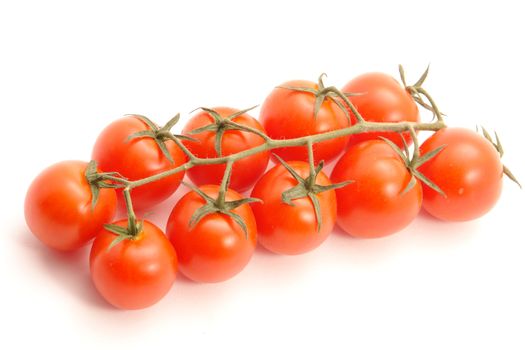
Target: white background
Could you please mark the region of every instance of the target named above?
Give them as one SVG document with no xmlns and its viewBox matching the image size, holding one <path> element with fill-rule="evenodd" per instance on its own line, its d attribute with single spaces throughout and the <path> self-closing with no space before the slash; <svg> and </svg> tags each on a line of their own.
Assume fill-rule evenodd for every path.
<svg viewBox="0 0 525 350">
<path fill-rule="evenodd" d="M 525 287 L 523 283 L 525 262 L 524 194 L 507 179 L 498 207 L 481 219 L 465 223 L 443 223 L 422 215 L 406 230 L 385 239 L 356 240 L 336 230 L 318 250 L 302 256 L 281 257 L 258 250 L 248 267 L 234 279 L 220 284 L 194 284 L 181 277 L 160 304 L 142 311 L 124 312 L 109 307 L 97 294 L 89 278 L 87 261 L 88 247 L 77 253 L 61 255 L 47 250 L 28 231 L 23 220 L 23 199 L 30 181 L 46 166 L 65 159 L 89 159 L 93 141 L 104 126 L 125 113 L 141 113 L 162 124 L 179 111 L 186 117 L 195 107 L 225 105 L 242 108 L 261 103 L 274 86 L 292 78 L 315 80 L 322 71 L 328 74 L 327 83 L 340 86 L 359 73 L 378 70 L 397 76 L 397 63 L 404 63 L 410 81 L 415 81 L 430 61 L 432 67 L 426 86 L 448 116 L 447 124 L 474 127 L 477 123 L 498 131 L 506 147 L 505 163 L 525 182 L 523 88 L 525 55 L 522 50 L 525 27 L 518 1 L 481 2 L 426 5 L 422 2 L 320 1 L 277 2 L 185 1 L 176 2 L 94 1 L 84 3 L 49 1 L 0 2 L 0 39 L 1 191 L 0 293 L 1 347 L 53 346 L 57 348 L 189 348 L 201 346 L 227 348 L 314 347 L 368 349 L 461 349 L 472 348 L 525 349 Z M 154 213 L 152 219 L 163 228 L 173 199 Z"/>
</svg>

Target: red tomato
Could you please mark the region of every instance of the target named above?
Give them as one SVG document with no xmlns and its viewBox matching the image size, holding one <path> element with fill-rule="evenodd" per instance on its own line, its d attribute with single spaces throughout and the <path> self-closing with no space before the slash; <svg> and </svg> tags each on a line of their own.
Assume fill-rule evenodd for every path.
<svg viewBox="0 0 525 350">
<path fill-rule="evenodd" d="M 202 111 L 191 118 L 183 129 L 183 134 L 190 136 L 198 141 L 184 141 L 185 146 L 195 155 L 202 158 L 214 158 L 218 156 L 215 149 L 216 131 L 206 131 L 198 134 L 188 135 L 191 131 L 214 123 L 214 119 L 207 112 Z M 242 192 L 250 188 L 265 171 L 269 160 L 269 153 L 264 151 L 242 159 L 234 163 L 229 187 L 237 191 Z M 226 130 L 222 137 L 222 155 L 225 156 L 256 147 L 264 143 L 264 139 L 259 136 L 249 132 L 237 130 Z M 188 170 L 189 177 L 198 186 L 206 184 L 220 184 L 226 167 L 224 164 L 194 166 Z M 256 129 L 264 133 L 264 129 L 257 120 L 245 113 L 233 118 L 233 122 Z M 239 111 L 238 110 L 226 107 L 219 107 L 214 109 L 221 117 L 225 118 Z"/>
<path fill-rule="evenodd" d="M 186 156 L 173 141 L 165 141 L 166 146 L 174 161 L 172 164 L 163 153 L 153 138 L 148 137 L 128 139 L 134 133 L 151 129 L 147 124 L 136 116 L 126 116 L 111 123 L 100 134 L 94 146 L 92 157 L 103 171 L 110 172 L 116 171 L 130 180 L 142 179 L 176 167 L 186 162 Z M 184 175 L 184 171 L 133 189 L 132 193 L 135 209 L 146 209 L 157 204 L 166 199 L 177 189 Z M 123 197 L 119 190 L 119 200 L 123 206 L 124 202 Z"/>
<path fill-rule="evenodd" d="M 247 228 L 247 238 L 241 227 L 230 217 L 221 213 L 214 213 L 203 217 L 191 230 L 189 225 L 192 214 L 206 203 L 204 199 L 196 193 L 192 191 L 182 197 L 173 209 L 169 218 L 166 231 L 178 255 L 180 271 L 190 279 L 200 282 L 218 282 L 226 280 L 236 275 L 247 265 L 253 254 L 256 244 L 257 229 L 254 216 L 249 204 L 241 205 L 232 211 L 243 218 Z M 219 189 L 218 185 L 206 185 L 199 188 L 213 199 L 217 197 Z M 226 194 L 226 201 L 239 200 L 243 197 L 233 190 L 228 190 Z"/>
<path fill-rule="evenodd" d="M 269 250 L 281 254 L 299 254 L 307 252 L 319 246 L 328 236 L 334 227 L 337 213 L 336 206 L 336 197 L 334 189 L 315 194 L 320 204 L 322 223 L 320 231 L 317 230 L 317 220 L 311 199 L 307 197 L 299 198 L 292 201 L 293 206 L 287 204 L 282 201 L 281 194 L 285 191 L 297 185 L 298 181 L 290 174 L 283 165 L 279 164 L 267 172 L 257 183 L 252 192 L 251 197 L 262 199 L 262 203 L 251 203 L 257 223 L 259 243 Z M 308 177 L 310 172 L 308 163 L 300 161 L 292 161 L 288 163 L 302 178 Z M 332 183 L 322 171 L 316 178 L 316 184 L 326 186 Z"/>
<path fill-rule="evenodd" d="M 463 221 L 475 219 L 485 214 L 495 205 L 501 193 L 502 185 L 503 167 L 498 153 L 491 143 L 480 135 L 470 130 L 461 128 L 446 128 L 438 131 L 425 141 L 420 148 L 422 154 L 427 153 L 445 144 L 445 148 L 418 169 L 433 182 L 445 193 L 446 198 L 426 186 L 423 186 L 424 194 L 423 207 L 430 214 L 440 219 L 450 221 Z"/>
<path fill-rule="evenodd" d="M 411 179 L 411 174 L 403 161 L 387 143 L 381 140 L 368 140 L 353 146 L 343 155 L 336 165 L 331 176 L 332 182 L 341 182 L 347 180 L 354 180 L 355 182 L 336 190 L 338 215 L 337 222 L 340 227 L 352 236 L 364 238 L 382 237 L 396 232 L 407 226 L 417 215 L 420 210 L 422 202 L 422 188 L 418 179 L 415 186 L 406 193 L 402 193 Z"/>
<path fill-rule="evenodd" d="M 90 254 L 90 266 L 91 276 L 95 286 L 102 296 L 113 306 L 123 309 L 140 309 L 153 305 L 166 295 L 175 281 L 177 269 L 177 256 L 169 241 L 160 229 L 148 221 L 144 221 L 142 230 L 134 239 L 125 239 L 109 249 L 111 244 L 118 235 L 106 230 L 102 230 L 95 239 Z M 128 220 L 122 220 L 113 224 L 126 228 Z"/>
<path fill-rule="evenodd" d="M 33 234 L 46 245 L 52 248 L 64 251 L 74 250 L 85 244 L 97 234 L 105 223 L 111 222 L 116 212 L 117 198 L 114 188 L 101 188 L 96 206 L 92 209 L 92 194 L 86 175 L 87 163 L 82 161 L 63 161 L 47 168 L 38 175 L 29 187 L 25 200 L 25 217 L 27 225 Z"/>
<path fill-rule="evenodd" d="M 322 133 L 348 127 L 350 124 L 343 110 L 331 99 L 326 98 L 322 104 L 316 118 L 314 118 L 315 95 L 308 92 L 296 91 L 283 88 L 275 88 L 261 106 L 260 119 L 269 136 L 274 139 L 289 139 Z M 321 142 L 314 145 L 314 158 L 317 164 L 320 160 L 329 161 L 338 156 L 345 147 L 348 137 L 342 137 Z M 279 148 L 273 151 L 284 160 L 297 160 L 308 161 L 308 154 L 307 147 L 295 147 Z M 288 81 L 281 86 L 302 87 L 318 89 L 318 84 L 308 81 Z"/>
<path fill-rule="evenodd" d="M 420 121 L 418 108 L 410 93 L 403 88 L 393 77 L 382 73 L 368 73 L 359 76 L 350 81 L 343 87 L 342 91 L 346 93 L 358 93 L 358 95 L 348 97 L 357 110 L 366 121 L 375 122 L 416 122 Z M 380 136 L 387 138 L 392 141 L 400 147 L 404 147 L 399 133 L 389 132 L 372 132 L 352 135 L 349 140 L 348 147 L 365 140 L 376 139 Z M 408 144 L 412 142 L 409 132 L 401 133 Z M 354 124 L 356 120 L 352 113 L 352 120 Z"/>
</svg>

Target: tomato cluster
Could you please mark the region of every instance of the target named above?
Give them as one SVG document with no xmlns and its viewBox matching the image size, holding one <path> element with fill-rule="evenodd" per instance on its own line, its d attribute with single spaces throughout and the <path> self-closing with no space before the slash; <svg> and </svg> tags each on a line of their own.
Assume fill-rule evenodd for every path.
<svg viewBox="0 0 525 350">
<path fill-rule="evenodd" d="M 146 308 L 158 301 L 171 289 L 178 271 L 196 282 L 220 282 L 235 276 L 248 264 L 258 243 L 272 252 L 291 255 L 305 253 L 321 245 L 337 225 L 351 236 L 363 238 L 381 237 L 400 231 L 413 221 L 422 208 L 437 218 L 450 221 L 471 220 L 480 217 L 493 207 L 501 193 L 503 173 L 511 175 L 501 162 L 501 144 L 493 141 L 484 129 L 484 136 L 466 129 L 445 127 L 434 103 L 424 104 L 418 90 L 426 74 L 414 87 L 401 85 L 392 77 L 379 73 L 368 73 L 351 80 L 342 90 L 324 86 L 322 75 L 317 82 L 291 80 L 275 88 L 261 106 L 259 121 L 249 115 L 249 111 L 223 107 L 203 108 L 189 119 L 179 136 L 169 131 L 178 120 L 178 115 L 161 128 L 143 115 L 128 115 L 110 124 L 101 132 L 94 145 L 91 162 L 67 161 L 53 165 L 40 173 L 30 186 L 25 199 L 25 218 L 30 231 L 47 246 L 64 251 L 80 248 L 94 238 L 89 261 L 92 280 L 97 290 L 110 304 L 123 309 Z M 185 184 L 191 189 L 173 207 L 164 232 L 152 223 L 135 216 L 169 198 L 181 184 L 186 170 L 193 184 Z M 417 104 L 430 108 L 438 118 L 432 135 L 420 145 L 416 135 L 420 116 Z M 326 175 L 322 166 L 331 161 L 335 163 L 332 173 Z M 119 206 L 127 209 L 127 218 L 115 218 Z M 267 171 L 271 154 L 275 164 Z M 337 131 L 354 130 L 362 126 L 360 133 Z M 239 194 L 251 190 L 250 198 Z"/>
</svg>

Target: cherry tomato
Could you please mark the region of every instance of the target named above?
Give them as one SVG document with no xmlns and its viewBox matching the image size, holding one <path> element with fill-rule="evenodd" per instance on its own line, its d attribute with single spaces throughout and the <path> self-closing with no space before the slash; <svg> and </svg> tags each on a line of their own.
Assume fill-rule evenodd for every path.
<svg viewBox="0 0 525 350">
<path fill-rule="evenodd" d="M 282 193 L 297 185 L 298 181 L 293 177 L 283 165 L 279 164 L 270 170 L 258 181 L 253 190 L 251 196 L 262 200 L 262 203 L 251 203 L 257 223 L 259 243 L 270 251 L 281 254 L 301 254 L 312 250 L 324 242 L 334 227 L 337 213 L 336 206 L 336 196 L 334 189 L 315 194 L 319 201 L 322 221 L 321 228 L 317 231 L 317 220 L 312 201 L 308 196 L 292 200 L 293 206 L 283 202 L 281 197 Z M 287 163 L 303 178 L 308 177 L 310 171 L 308 163 L 300 161 L 292 161 Z M 316 177 L 316 184 L 326 186 L 331 184 L 329 178 L 322 172 Z"/>
<path fill-rule="evenodd" d="M 391 76 L 381 73 L 366 73 L 355 78 L 349 82 L 343 87 L 342 91 L 346 93 L 356 93 L 357 95 L 348 97 L 357 110 L 366 121 L 375 122 L 416 122 L 420 121 L 418 108 L 412 96 Z M 352 135 L 349 140 L 348 147 L 365 140 L 376 139 L 380 136 L 387 138 L 400 147 L 404 147 L 399 133 L 389 132 L 371 132 Z M 408 145 L 412 142 L 409 132 L 401 133 Z M 356 122 L 355 116 L 352 115 L 352 122 Z"/>
<path fill-rule="evenodd" d="M 105 229 L 100 232 L 95 239 L 90 254 L 90 269 L 93 283 L 104 299 L 117 308 L 126 309 L 140 309 L 153 305 L 166 295 L 175 281 L 177 269 L 177 256 L 169 241 L 160 229 L 148 221 L 144 221 L 142 230 L 135 238 L 125 239 L 112 247 L 109 246 L 117 236 L 113 233 Z M 127 220 L 123 220 L 113 223 L 126 229 Z"/>
<path fill-rule="evenodd" d="M 25 218 L 30 231 L 47 246 L 58 250 L 69 251 L 79 248 L 93 238 L 100 230 L 103 224 L 110 222 L 116 213 L 117 199 L 115 190 L 111 188 L 101 188 L 95 208 L 92 207 L 92 192 L 86 176 L 88 163 L 81 161 L 64 161 L 50 166 L 39 174 L 29 187 L 25 200 Z"/>
<path fill-rule="evenodd" d="M 275 88 L 263 103 L 260 113 L 260 119 L 269 136 L 274 139 L 289 139 L 322 133 L 348 127 L 350 123 L 343 110 L 330 98 L 326 98 L 322 104 L 316 117 L 314 117 L 314 110 L 316 98 L 313 93 L 291 90 L 284 88 Z M 339 155 L 344 149 L 349 137 L 341 137 L 314 144 L 314 158 L 317 164 L 320 160 L 330 161 Z M 284 160 L 297 160 L 308 161 L 308 154 L 307 147 L 288 147 L 275 149 L 274 152 Z M 284 83 L 282 86 L 318 89 L 318 84 L 308 81 L 295 80 Z"/>
<path fill-rule="evenodd" d="M 440 219 L 450 221 L 463 221 L 475 219 L 485 214 L 495 205 L 501 193 L 502 185 L 503 167 L 498 153 L 491 143 L 480 135 L 470 130 L 461 128 L 445 128 L 436 132 L 421 145 L 420 150 L 423 155 L 445 144 L 445 146 L 441 152 L 420 167 L 419 170 L 440 188 L 447 196 L 443 196 L 424 185 L 423 207 L 428 213 Z"/>
<path fill-rule="evenodd" d="M 238 214 L 245 222 L 247 229 L 247 236 L 240 226 L 230 217 L 221 213 L 213 213 L 203 217 L 191 230 L 190 220 L 195 211 L 206 203 L 204 199 L 196 193 L 192 191 L 182 197 L 173 209 L 169 218 L 166 231 L 178 255 L 180 271 L 189 278 L 198 282 L 218 282 L 226 280 L 236 275 L 247 265 L 253 254 L 256 244 L 257 229 L 255 219 L 249 204 L 244 204 L 234 209 L 233 213 Z M 217 197 L 219 190 L 219 185 L 206 185 L 199 188 L 213 199 Z M 239 200 L 243 198 L 235 191 L 229 189 L 226 194 L 226 201 Z"/>
<path fill-rule="evenodd" d="M 216 131 L 206 131 L 197 134 L 189 135 L 190 131 L 216 123 L 209 113 L 202 111 L 191 118 L 183 129 L 183 133 L 198 141 L 184 141 L 185 146 L 195 155 L 202 158 L 214 158 L 218 156 L 215 149 Z M 269 153 L 264 151 L 242 159 L 234 163 L 229 187 L 237 191 L 242 192 L 250 188 L 265 171 L 269 160 Z M 223 156 L 237 153 L 264 144 L 264 139 L 256 134 L 239 130 L 226 130 L 222 137 L 221 145 Z M 194 166 L 188 170 L 189 177 L 198 186 L 209 184 L 220 184 L 226 167 L 224 164 Z M 253 128 L 265 133 L 264 129 L 256 119 L 244 113 L 230 120 L 236 123 Z M 226 107 L 218 107 L 214 109 L 221 117 L 225 118 L 239 111 L 238 110 Z"/>
<path fill-rule="evenodd" d="M 173 160 L 172 164 L 165 155 L 152 137 L 146 137 L 129 139 L 130 136 L 138 132 L 151 129 L 146 123 L 137 116 L 126 116 L 111 123 L 99 135 L 93 149 L 92 157 L 104 172 L 117 172 L 130 180 L 136 180 L 148 177 L 174 168 L 186 162 L 186 157 L 177 145 L 170 140 L 164 142 Z M 178 187 L 184 175 L 183 171 L 161 179 L 133 189 L 132 193 L 135 209 L 146 209 L 155 205 L 168 198 Z M 119 200 L 122 207 L 124 207 L 124 200 L 119 189 Z"/>
<path fill-rule="evenodd" d="M 379 140 L 368 140 L 350 147 L 337 163 L 331 176 L 332 182 L 339 182 L 352 179 L 354 182 L 342 188 L 336 190 L 338 215 L 337 222 L 340 227 L 352 236 L 364 238 L 382 237 L 396 232 L 404 228 L 417 216 L 422 204 L 422 188 L 419 180 L 407 193 L 402 193 L 411 179 L 411 174 L 403 161 L 385 141 Z"/>
</svg>

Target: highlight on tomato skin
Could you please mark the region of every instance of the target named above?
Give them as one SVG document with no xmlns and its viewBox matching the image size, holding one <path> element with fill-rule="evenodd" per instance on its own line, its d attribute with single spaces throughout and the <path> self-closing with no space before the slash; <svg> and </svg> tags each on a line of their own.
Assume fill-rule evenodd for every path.
<svg viewBox="0 0 525 350">
<path fill-rule="evenodd" d="M 233 213 L 239 215 L 243 220 L 247 229 L 246 234 L 242 229 L 231 217 L 221 213 L 212 213 L 205 216 L 193 227 L 189 224 L 194 212 L 207 203 L 204 199 L 192 190 L 180 199 L 174 207 L 169 217 L 166 232 L 177 253 L 179 260 L 179 268 L 182 274 L 195 282 L 212 283 L 228 280 L 242 271 L 251 259 L 255 249 L 257 238 L 257 228 L 255 218 L 249 204 L 244 204 L 232 210 Z M 198 188 L 214 199 L 218 196 L 219 185 L 205 185 Z M 244 198 L 231 188 L 226 191 L 226 200 L 231 202 Z"/>
<path fill-rule="evenodd" d="M 350 126 L 350 122 L 345 113 L 333 100 L 326 98 L 320 108 L 318 114 L 314 117 L 316 96 L 310 93 L 290 90 L 282 87 L 291 87 L 319 89 L 319 84 L 310 81 L 294 80 L 283 83 L 269 94 L 261 106 L 260 115 L 260 120 L 270 137 L 274 139 L 288 139 L 312 135 L 344 128 Z M 314 144 L 314 157 L 316 165 L 321 160 L 328 162 L 336 158 L 345 149 L 348 139 L 348 135 Z M 278 148 L 272 151 L 286 161 L 297 160 L 308 161 L 308 152 L 305 146 Z"/>
<path fill-rule="evenodd" d="M 487 213 L 497 202 L 501 194 L 503 178 L 503 166 L 498 153 L 494 146 L 482 136 L 468 129 L 453 127 L 448 127 L 438 131 L 428 138 L 420 147 L 421 155 L 441 146 L 446 145 L 441 152 L 420 167 L 420 171 L 438 186 L 447 196 L 443 196 L 424 185 L 423 190 L 423 207 L 430 215 L 445 221 L 466 221 L 478 218 Z"/>
<path fill-rule="evenodd" d="M 80 248 L 95 237 L 105 223 L 110 222 L 115 217 L 117 206 L 117 197 L 114 189 L 101 187 L 96 205 L 92 208 L 92 192 L 86 176 L 87 162 L 81 161 L 63 161 L 52 165 L 45 169 L 34 179 L 29 188 L 26 195 L 24 207 L 25 220 L 29 229 L 42 243 L 51 248 L 62 251 L 70 251 Z"/>
<path fill-rule="evenodd" d="M 342 89 L 343 92 L 355 94 L 348 97 L 364 120 L 372 122 L 419 122 L 420 119 L 418 107 L 410 93 L 391 76 L 383 73 L 372 72 L 363 74 L 356 77 L 347 83 Z M 409 146 L 412 142 L 409 131 L 401 134 L 392 132 L 368 132 L 366 133 L 355 134 L 350 137 L 347 148 L 363 141 L 384 137 L 392 141 L 399 147 L 403 147 L 402 136 Z M 350 110 L 352 118 L 352 124 L 356 124 L 356 118 Z"/>
<path fill-rule="evenodd" d="M 173 161 L 169 160 L 159 147 L 156 141 L 150 137 L 129 138 L 136 133 L 152 129 L 139 115 L 128 115 L 112 122 L 100 133 L 93 147 L 92 157 L 104 172 L 117 172 L 124 177 L 130 180 L 139 180 L 175 168 L 180 165 L 184 164 L 187 160 L 185 155 L 179 147 L 171 140 L 163 141 Z M 136 210 L 146 210 L 160 203 L 170 197 L 179 186 L 184 176 L 183 171 L 133 189 L 134 206 Z M 125 207 L 121 189 L 117 193 L 121 208 Z"/>
<path fill-rule="evenodd" d="M 332 182 L 339 182 L 347 180 L 354 180 L 348 185 L 336 190 L 337 204 L 337 223 L 344 231 L 352 236 L 360 238 L 375 238 L 390 235 L 401 230 L 410 224 L 419 213 L 422 203 L 422 187 L 420 181 L 416 180 L 415 186 L 407 192 L 403 193 L 411 179 L 412 175 L 400 157 L 384 140 L 367 140 L 350 147 L 336 164 L 331 175 Z"/>
<path fill-rule="evenodd" d="M 93 243 L 89 257 L 91 277 L 96 289 L 107 302 L 120 309 L 142 309 L 153 305 L 162 299 L 170 290 L 176 278 L 178 266 L 176 253 L 166 236 L 157 226 L 144 219 L 142 232 L 132 239 L 125 239 L 110 248 L 110 244 L 118 237 L 112 232 L 104 229 L 98 234 Z M 123 220 L 113 223 L 126 229 L 127 220 Z"/>
<path fill-rule="evenodd" d="M 278 164 L 263 175 L 252 190 L 251 197 L 258 198 L 263 202 L 251 203 L 257 223 L 258 233 L 258 242 L 265 248 L 277 254 L 295 255 L 306 253 L 320 246 L 330 234 L 335 224 L 337 211 L 335 190 L 330 190 L 316 194 L 314 194 L 319 200 L 322 222 L 319 232 L 317 228 L 317 220 L 311 199 L 307 197 L 293 199 L 293 205 L 285 204 L 282 199 L 282 193 L 296 186 L 298 183 L 282 164 Z M 300 161 L 291 161 L 287 164 L 294 169 L 301 177 L 305 178 L 309 176 L 310 168 L 308 163 Z M 321 171 L 316 178 L 316 184 L 325 186 L 332 184 L 330 179 Z"/>
<path fill-rule="evenodd" d="M 191 133 L 200 128 L 214 124 L 214 120 L 208 112 L 200 111 L 189 119 L 183 129 L 182 133 L 193 138 L 195 140 L 183 140 L 184 145 L 196 156 L 203 158 L 214 158 L 218 156 L 215 147 L 216 143 L 217 131 L 206 131 L 199 133 Z M 236 161 L 233 166 L 229 187 L 240 193 L 250 189 L 267 168 L 270 156 L 268 151 L 264 151 Z M 260 136 L 246 131 L 226 129 L 221 138 L 221 148 L 222 156 L 226 156 L 250 149 L 264 144 L 265 140 Z M 194 166 L 187 171 L 189 178 L 198 186 L 209 184 L 220 184 L 226 167 L 225 163 Z M 246 112 L 231 119 L 231 121 L 266 133 L 264 127 Z M 227 118 L 240 110 L 228 107 L 217 107 L 212 109 L 222 118 Z"/>
</svg>

